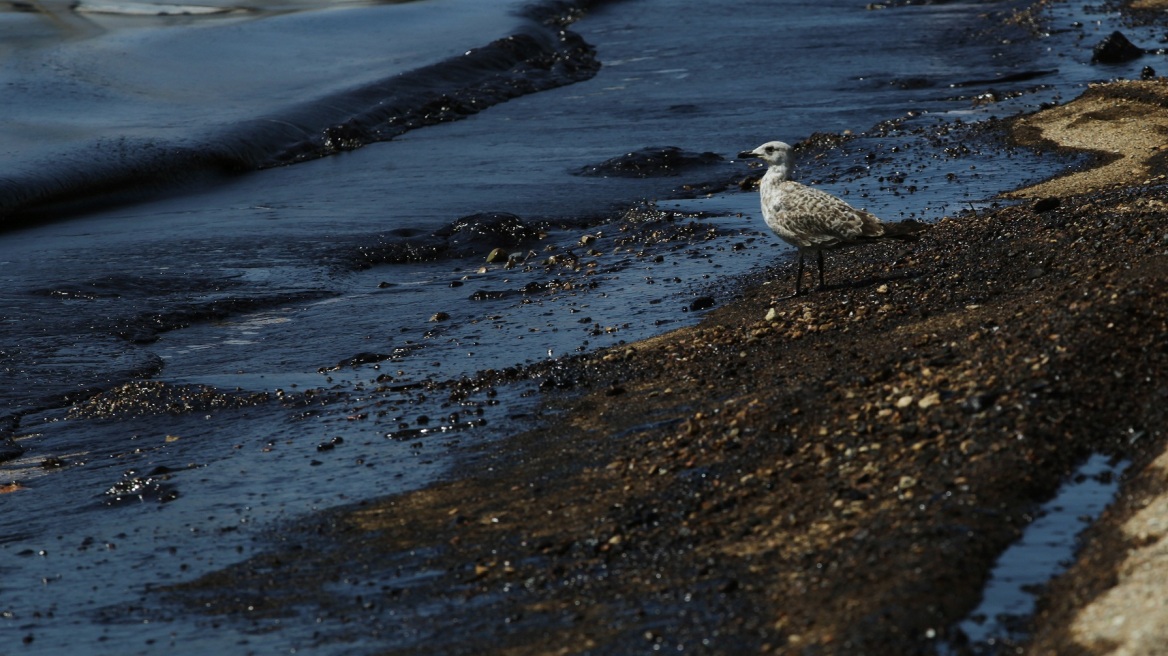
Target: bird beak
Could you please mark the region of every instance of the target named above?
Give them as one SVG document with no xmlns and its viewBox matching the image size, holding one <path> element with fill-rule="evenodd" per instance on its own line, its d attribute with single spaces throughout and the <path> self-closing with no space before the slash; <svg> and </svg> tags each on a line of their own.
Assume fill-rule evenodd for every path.
<svg viewBox="0 0 1168 656">
<path fill-rule="evenodd" d="M 738 154 L 738 158 L 746 159 L 753 158 L 757 158 L 761 156 L 753 151 L 743 151 Z"/>
</svg>

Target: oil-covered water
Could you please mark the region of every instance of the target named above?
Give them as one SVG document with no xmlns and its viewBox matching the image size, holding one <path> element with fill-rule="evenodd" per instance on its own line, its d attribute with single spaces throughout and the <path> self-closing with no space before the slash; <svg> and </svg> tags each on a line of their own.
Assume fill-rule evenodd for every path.
<svg viewBox="0 0 1168 656">
<path fill-rule="evenodd" d="M 872 10 L 852 1 L 711 3 L 680 0 L 599 3 L 580 18 L 566 4 L 530 14 L 510 5 L 429 0 L 402 4 L 305 5 L 181 17 L 79 12 L 5 13 L 2 30 L 32 29 L 0 69 L 14 117 L 3 130 L 5 232 L 0 235 L 0 427 L 10 459 L 0 465 L 0 632 L 25 653 L 264 652 L 313 646 L 312 628 L 294 621 L 263 635 L 169 611 L 151 590 L 242 560 L 288 521 L 313 511 L 426 485 L 458 459 L 539 419 L 539 379 L 451 396 L 448 381 L 649 336 L 696 320 L 705 304 L 784 256 L 775 238 L 759 229 L 756 196 L 732 186 L 747 170 L 732 154 L 766 141 L 850 130 L 860 135 L 821 159 L 801 161 L 798 174 L 891 219 L 936 217 L 989 203 L 997 192 L 1057 171 L 1060 162 L 1002 148 L 979 130 L 955 126 L 1069 97 L 1087 80 L 1138 75 L 1140 65 L 1103 69 L 1088 65 L 1095 25 L 1055 16 L 1061 35 L 1031 34 L 1003 20 L 1017 2 L 943 3 Z M 691 164 L 596 176 L 580 174 L 628 153 L 669 146 L 683 150 Z M 514 214 L 523 234 L 494 232 L 481 214 Z M 991 89 L 1007 101 L 983 104 Z M 355 646 L 315 645 L 325 653 Z"/>
</svg>

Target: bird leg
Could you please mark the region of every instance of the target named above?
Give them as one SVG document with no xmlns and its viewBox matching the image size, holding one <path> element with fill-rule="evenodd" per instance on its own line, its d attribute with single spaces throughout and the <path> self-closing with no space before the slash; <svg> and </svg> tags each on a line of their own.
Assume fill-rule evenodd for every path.
<svg viewBox="0 0 1168 656">
<path fill-rule="evenodd" d="M 795 291 L 793 296 L 796 297 L 801 294 L 801 282 L 803 274 L 804 264 L 804 255 L 802 249 L 799 249 L 799 253 L 796 278 L 795 283 Z"/>
<path fill-rule="evenodd" d="M 819 287 L 821 289 L 825 288 L 824 277 L 824 259 L 823 250 L 817 251 L 818 259 Z"/>
</svg>

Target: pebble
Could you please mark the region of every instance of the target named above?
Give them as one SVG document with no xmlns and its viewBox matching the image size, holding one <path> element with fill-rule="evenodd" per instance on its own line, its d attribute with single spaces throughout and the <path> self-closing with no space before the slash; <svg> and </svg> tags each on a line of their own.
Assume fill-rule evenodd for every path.
<svg viewBox="0 0 1168 656">
<path fill-rule="evenodd" d="M 940 404 L 940 394 L 937 392 L 933 392 L 928 394 L 918 401 L 918 405 L 922 410 Z"/>
</svg>

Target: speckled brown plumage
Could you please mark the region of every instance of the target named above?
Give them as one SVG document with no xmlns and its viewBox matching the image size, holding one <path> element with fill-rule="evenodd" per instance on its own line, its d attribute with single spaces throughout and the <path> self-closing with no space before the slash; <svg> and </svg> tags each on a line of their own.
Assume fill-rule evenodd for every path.
<svg viewBox="0 0 1168 656">
<path fill-rule="evenodd" d="M 795 295 L 801 292 L 804 253 L 810 251 L 817 255 L 820 287 L 824 286 L 823 273 L 823 250 L 834 249 L 878 240 L 883 238 L 912 239 L 924 225 L 914 222 L 908 225 L 886 224 L 869 212 L 852 207 L 842 200 L 827 193 L 790 180 L 791 158 L 791 146 L 782 142 L 769 142 L 753 150 L 740 153 L 739 157 L 758 157 L 770 165 L 759 186 L 763 217 L 766 223 L 777 236 L 799 249 L 799 256 Z"/>
</svg>

